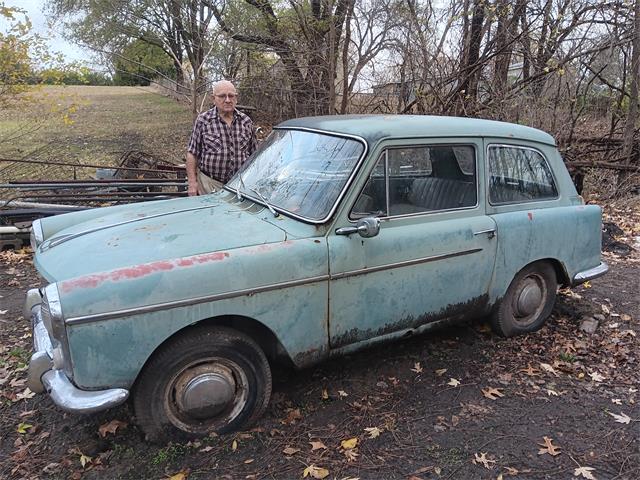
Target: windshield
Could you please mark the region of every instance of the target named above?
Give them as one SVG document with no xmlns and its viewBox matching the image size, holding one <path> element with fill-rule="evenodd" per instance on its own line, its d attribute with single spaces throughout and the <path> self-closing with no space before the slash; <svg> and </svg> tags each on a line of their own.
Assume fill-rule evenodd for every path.
<svg viewBox="0 0 640 480">
<path fill-rule="evenodd" d="M 348 180 L 364 150 L 364 145 L 357 140 L 313 132 L 294 130 L 276 129 L 260 146 L 250 162 L 246 163 L 227 185 L 231 188 L 249 196 L 255 197 L 254 191 L 259 193 L 271 206 L 307 219 L 317 221 L 327 218 Z"/>
</svg>

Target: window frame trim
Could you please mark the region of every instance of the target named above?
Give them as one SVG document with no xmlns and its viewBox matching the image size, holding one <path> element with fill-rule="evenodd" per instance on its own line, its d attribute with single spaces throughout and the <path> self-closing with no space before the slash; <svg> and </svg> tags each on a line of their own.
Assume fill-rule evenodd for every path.
<svg viewBox="0 0 640 480">
<path fill-rule="evenodd" d="M 539 148 L 518 144 L 519 145 L 500 143 L 488 143 L 486 147 L 485 158 L 486 198 L 488 206 L 497 207 L 533 203 L 557 201 L 561 196 L 558 187 L 559 184 L 555 175 L 554 169 L 552 168 L 551 163 L 545 154 Z M 555 197 L 535 198 L 535 199 L 506 202 L 493 203 L 491 200 L 491 187 L 490 183 L 491 173 L 489 149 L 493 147 L 502 147 L 533 151 L 539 154 L 545 162 L 550 171 L 556 192 Z"/>
</svg>

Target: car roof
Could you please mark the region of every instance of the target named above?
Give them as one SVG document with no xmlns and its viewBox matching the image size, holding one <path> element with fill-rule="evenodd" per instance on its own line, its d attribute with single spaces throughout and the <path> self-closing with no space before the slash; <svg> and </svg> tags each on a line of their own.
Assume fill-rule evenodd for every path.
<svg viewBox="0 0 640 480">
<path fill-rule="evenodd" d="M 516 124 L 482 119 L 440 116 L 416 115 L 335 115 L 329 116 L 305 117 L 284 121 L 276 128 L 304 128 L 351 135 L 362 137 L 371 145 L 382 139 L 393 138 L 434 137 L 496 137 L 508 139 L 518 139 L 532 141 L 551 145 L 555 145 L 555 141 L 552 136 L 540 130 Z"/>
</svg>

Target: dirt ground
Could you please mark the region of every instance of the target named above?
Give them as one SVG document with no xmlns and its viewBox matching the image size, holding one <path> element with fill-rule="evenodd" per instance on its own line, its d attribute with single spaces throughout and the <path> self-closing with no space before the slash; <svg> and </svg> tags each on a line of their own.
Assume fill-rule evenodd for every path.
<svg viewBox="0 0 640 480">
<path fill-rule="evenodd" d="M 299 372 L 282 369 L 274 371 L 274 392 L 268 411 L 250 431 L 188 443 L 159 446 L 145 443 L 128 406 L 90 416 L 76 416 L 62 413 L 45 395 L 34 395 L 25 388 L 26 368 L 31 348 L 30 327 L 21 310 L 25 291 L 38 283 L 29 252 L 3 252 L 0 258 L 0 478 L 51 478 L 96 479 L 100 478 L 249 479 L 319 478 L 327 472 L 327 479 L 528 479 L 557 478 L 640 479 L 640 383 L 638 338 L 640 324 L 640 211 L 637 205 L 610 211 L 605 219 L 618 227 L 604 257 L 611 267 L 609 274 L 584 286 L 561 292 L 549 323 L 538 333 L 510 339 L 499 338 L 478 321 L 359 353 Z M 597 317 L 600 326 L 592 335 L 579 330 L 586 316 Z"/>
</svg>

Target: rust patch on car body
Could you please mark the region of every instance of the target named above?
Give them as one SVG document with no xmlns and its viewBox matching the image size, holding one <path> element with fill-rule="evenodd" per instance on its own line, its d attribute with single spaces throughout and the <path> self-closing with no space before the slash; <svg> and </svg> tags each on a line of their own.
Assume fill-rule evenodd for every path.
<svg viewBox="0 0 640 480">
<path fill-rule="evenodd" d="M 528 212 L 527 214 L 530 221 L 533 220 L 533 216 L 532 212 Z"/>
<path fill-rule="evenodd" d="M 62 292 L 67 293 L 77 289 L 95 288 L 106 281 L 115 282 L 143 277 L 158 272 L 168 271 L 177 268 L 190 267 L 197 264 L 201 264 L 223 260 L 229 256 L 229 252 L 216 252 L 173 260 L 166 260 L 158 261 L 116 269 L 111 271 L 86 275 L 72 279 L 63 281 L 60 284 Z"/>
<path fill-rule="evenodd" d="M 316 364 L 323 360 L 328 356 L 328 350 L 324 347 L 320 347 L 318 348 L 314 348 L 307 351 L 301 352 L 295 355 L 293 359 L 293 362 L 296 368 L 303 368 L 311 366 Z"/>
<path fill-rule="evenodd" d="M 427 313 L 417 316 L 410 315 L 398 321 L 385 325 L 378 329 L 365 331 L 358 329 L 353 329 L 331 340 L 331 348 L 338 348 L 355 343 L 371 340 L 375 344 L 375 339 L 395 332 L 399 332 L 416 328 L 420 329 L 425 325 L 432 323 L 444 321 L 458 322 L 467 319 L 479 317 L 488 312 L 489 296 L 487 293 L 468 301 L 449 305 L 438 312 L 432 313 Z"/>
</svg>

